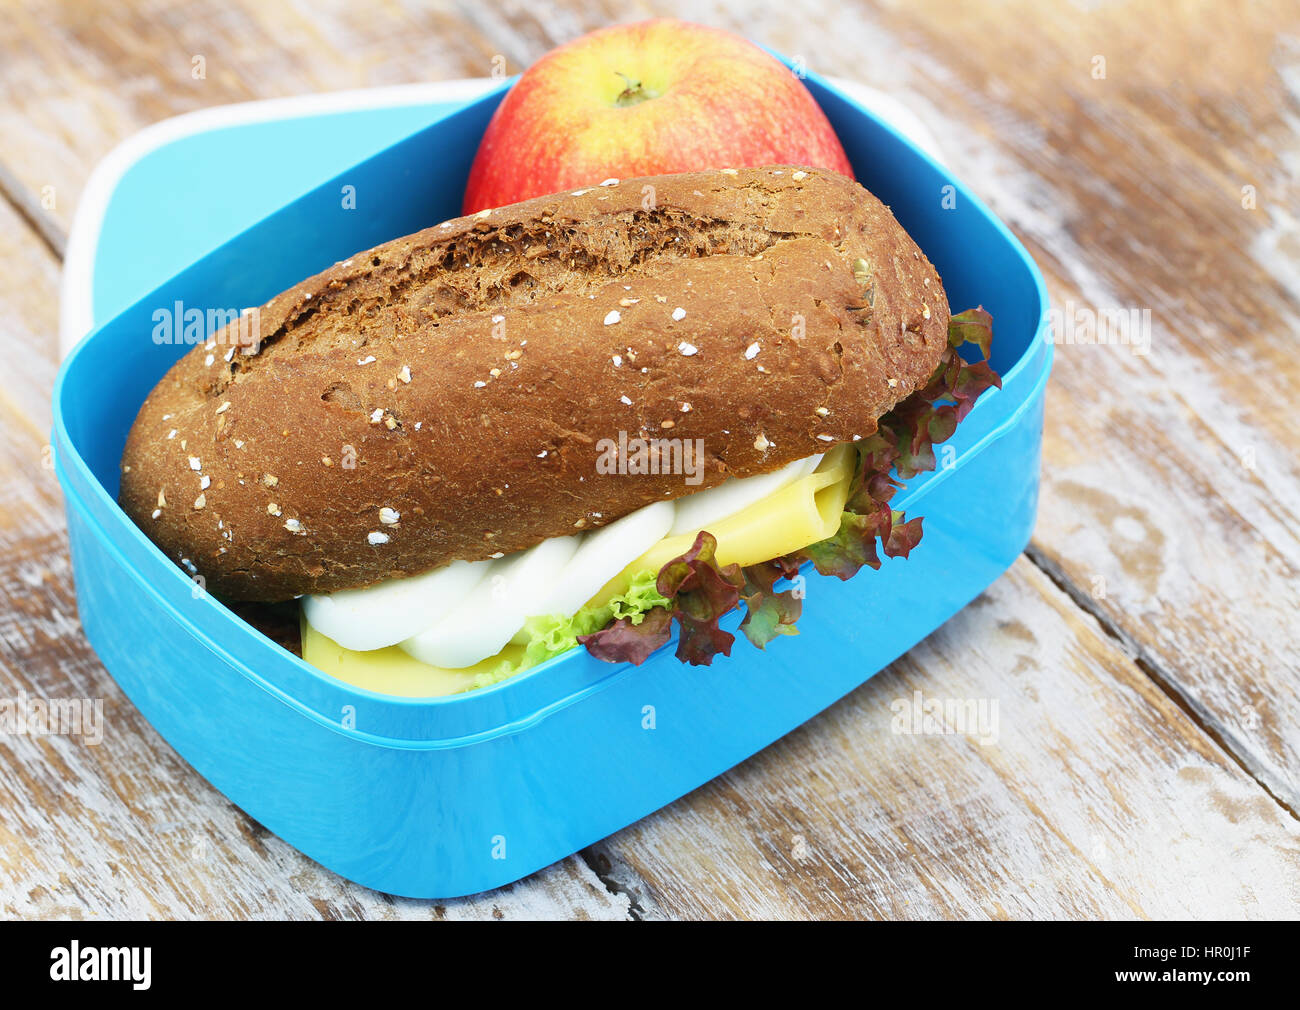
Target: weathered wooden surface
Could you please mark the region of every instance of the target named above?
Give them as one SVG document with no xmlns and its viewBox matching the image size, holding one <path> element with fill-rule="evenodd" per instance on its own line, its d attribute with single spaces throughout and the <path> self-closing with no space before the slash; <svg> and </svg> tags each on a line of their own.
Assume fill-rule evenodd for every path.
<svg viewBox="0 0 1300 1010">
<path fill-rule="evenodd" d="M 47 211 L 56 232 L 65 236 L 82 187 L 93 165 L 126 136 L 158 120 L 200 108 L 255 99 L 489 74 L 496 51 L 457 17 L 437 6 L 414 5 L 400 9 L 343 3 L 243 2 L 210 6 L 175 2 L 91 3 L 84 0 L 57 0 L 32 7 L 9 5 L 0 21 L 0 91 L 0 131 L 11 182 L 32 195 L 54 199 Z"/>
<path fill-rule="evenodd" d="M 1289 405 L 1300 390 L 1294 315 L 1300 304 L 1300 49 L 1295 5 L 990 3 L 828 6 L 804 2 L 712 9 L 656 4 L 655 12 L 701 17 L 803 58 L 813 70 L 857 78 L 905 99 L 941 136 L 957 173 L 1028 243 L 1060 307 L 1151 310 L 1151 354 L 1114 346 L 1060 346 L 1049 400 L 1040 524 L 1029 557 L 929 641 L 816 721 L 669 809 L 505 892 L 443 906 L 391 900 L 338 880 L 251 824 L 174 756 L 118 692 L 78 633 L 56 484 L 42 462 L 53 373 L 57 255 L 79 192 L 96 159 L 133 130 L 179 111 L 252 98 L 486 73 L 498 53 L 515 69 L 557 42 L 627 15 L 613 4 L 463 4 L 431 10 L 238 2 L 207 11 L 168 1 L 95 7 L 70 1 L 8 11 L 0 23 L 0 325 L 0 694 L 105 697 L 109 728 L 103 745 L 0 736 L 0 915 L 427 916 L 1271 916 L 1300 914 L 1297 827 L 1300 808 L 1300 444 Z M 929 697 L 998 699 L 999 741 L 890 734 L 890 702 L 917 689 Z M 192 56 L 206 57 L 206 80 L 191 78 Z"/>
</svg>

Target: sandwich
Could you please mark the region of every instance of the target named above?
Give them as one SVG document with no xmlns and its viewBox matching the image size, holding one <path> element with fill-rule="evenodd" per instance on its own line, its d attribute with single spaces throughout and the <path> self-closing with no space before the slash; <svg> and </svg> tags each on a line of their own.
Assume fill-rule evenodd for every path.
<svg viewBox="0 0 1300 1010">
<path fill-rule="evenodd" d="M 990 366 L 991 318 L 980 308 L 952 316 L 935 269 L 883 204 L 850 178 L 805 167 L 779 165 L 618 180 L 458 218 L 356 254 L 274 298 L 256 311 L 256 327 L 231 322 L 178 360 L 145 400 L 129 434 L 122 459 L 121 506 L 160 549 L 218 598 L 246 607 L 298 602 L 302 658 L 339 678 L 389 693 L 431 695 L 487 686 L 576 647 L 604 661 L 640 663 L 677 633 L 677 658 L 698 665 L 729 654 L 735 638 L 719 621 L 743 606 L 742 633 L 759 648 L 797 629 L 806 566 L 843 579 L 915 548 L 923 526 L 889 507 L 900 482 L 935 466 L 933 445 L 949 437 L 983 391 L 1000 383 Z"/>
</svg>

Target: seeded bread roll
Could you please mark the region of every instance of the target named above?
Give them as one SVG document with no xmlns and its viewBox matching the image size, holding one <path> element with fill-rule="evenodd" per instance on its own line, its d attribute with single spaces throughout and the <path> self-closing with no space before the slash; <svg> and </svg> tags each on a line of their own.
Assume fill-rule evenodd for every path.
<svg viewBox="0 0 1300 1010">
<path fill-rule="evenodd" d="M 949 309 L 936 271 L 883 205 L 853 180 L 792 165 L 615 181 L 459 218 L 357 254 L 279 295 L 260 310 L 260 343 L 234 324 L 180 359 L 147 398 L 130 432 L 123 459 L 121 505 L 154 542 L 215 592 L 232 599 L 269 601 L 352 588 L 427 571 L 457 559 L 480 560 L 610 522 L 642 506 L 771 470 L 874 432 L 878 416 L 929 379 L 946 344 Z M 703 440 L 703 472 L 691 483 L 684 474 L 608 473 L 597 467 L 622 434 L 628 446 L 655 439 Z"/>
</svg>

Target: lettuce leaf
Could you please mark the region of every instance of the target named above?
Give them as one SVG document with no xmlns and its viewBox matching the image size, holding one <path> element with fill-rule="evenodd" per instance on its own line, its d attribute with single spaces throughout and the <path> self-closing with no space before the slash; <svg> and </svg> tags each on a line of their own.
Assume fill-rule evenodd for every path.
<svg viewBox="0 0 1300 1010">
<path fill-rule="evenodd" d="M 764 564 L 751 566 L 742 569 L 746 581 L 742 596 L 746 606 L 746 616 L 739 627 L 751 643 L 762 650 L 776 636 L 798 634 L 795 624 L 802 612 L 802 596 L 792 587 L 783 591 L 774 590 L 775 585 L 781 578 L 794 579 L 798 573 L 798 565 L 787 565 L 781 558 Z"/>
<path fill-rule="evenodd" d="M 638 666 L 657 649 L 668 641 L 671 635 L 672 612 L 665 607 L 659 607 L 646 612 L 639 623 L 630 618 L 617 618 L 605 628 L 590 634 L 579 635 L 577 639 L 595 658 L 608 662 L 629 662 Z"/>
<path fill-rule="evenodd" d="M 670 638 L 672 621 L 676 621 L 680 633 L 676 655 L 679 660 L 694 665 L 710 665 L 715 654 L 729 655 L 735 637 L 719 627 L 719 620 L 737 606 L 746 583 L 738 565 L 719 567 L 715 560 L 717 541 L 711 533 L 701 531 L 685 553 L 665 563 L 656 576 L 656 588 L 664 599 L 662 610 L 641 622 L 615 621 L 602 630 L 578 638 L 592 654 L 607 661 L 640 663 Z"/>
</svg>

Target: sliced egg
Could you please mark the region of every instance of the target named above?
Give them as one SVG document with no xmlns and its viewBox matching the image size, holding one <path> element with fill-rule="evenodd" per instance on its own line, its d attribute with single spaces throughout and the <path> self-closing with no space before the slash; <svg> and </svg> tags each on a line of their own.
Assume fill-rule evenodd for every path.
<svg viewBox="0 0 1300 1010">
<path fill-rule="evenodd" d="M 822 454 L 795 461 L 776 471 L 747 478 L 732 478 L 717 486 L 682 497 L 675 501 L 676 509 L 675 518 L 670 535 L 694 533 L 707 529 L 708 525 L 733 515 L 814 471 L 822 458 Z"/>
<path fill-rule="evenodd" d="M 493 561 L 474 562 L 456 561 L 430 572 L 407 578 L 391 580 L 360 589 L 346 590 L 327 595 L 304 596 L 302 602 L 308 623 L 332 640 L 350 650 L 367 651 L 394 645 L 427 627 L 454 606 L 484 578 Z"/>
<path fill-rule="evenodd" d="M 586 533 L 576 552 L 553 582 L 551 590 L 530 608 L 528 616 L 556 614 L 570 615 L 575 613 L 624 567 L 666 536 L 672 527 L 675 511 L 675 502 L 663 501 L 646 506 L 605 526 Z"/>
<path fill-rule="evenodd" d="M 579 536 L 551 538 L 535 546 L 495 562 L 486 575 L 453 609 L 445 613 L 430 626 L 400 643 L 401 649 L 411 656 L 430 665 L 452 669 L 468 667 L 501 651 L 522 627 L 530 609 L 530 603 L 544 595 L 579 549 Z"/>
</svg>

